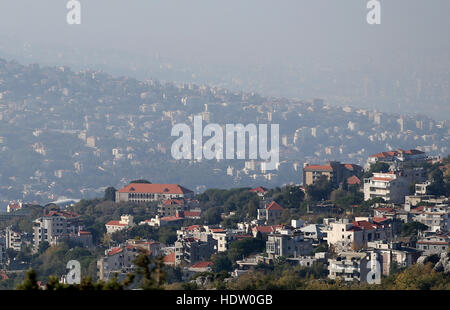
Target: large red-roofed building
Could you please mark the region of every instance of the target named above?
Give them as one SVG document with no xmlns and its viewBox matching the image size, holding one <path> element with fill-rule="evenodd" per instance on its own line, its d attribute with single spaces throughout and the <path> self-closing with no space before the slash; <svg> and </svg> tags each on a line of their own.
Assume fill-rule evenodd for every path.
<svg viewBox="0 0 450 310">
<path fill-rule="evenodd" d="M 116 193 L 116 202 L 133 202 L 142 203 L 167 199 L 193 198 L 194 192 L 180 185 L 176 184 L 159 184 L 137 183 L 130 183 L 130 184 L 120 189 Z"/>
</svg>

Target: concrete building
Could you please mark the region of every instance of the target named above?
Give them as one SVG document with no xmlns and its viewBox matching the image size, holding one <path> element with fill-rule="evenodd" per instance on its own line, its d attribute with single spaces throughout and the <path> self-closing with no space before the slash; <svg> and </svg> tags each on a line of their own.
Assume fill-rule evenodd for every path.
<svg viewBox="0 0 450 310">
<path fill-rule="evenodd" d="M 394 169 L 398 167 L 402 167 L 404 163 L 414 163 L 421 162 L 425 161 L 427 157 L 425 153 L 421 151 L 415 149 L 407 150 L 398 149 L 398 150 L 382 152 L 375 154 L 369 156 L 367 162 L 365 166 L 366 169 L 370 169 L 370 165 L 380 162 L 389 164 L 392 169 Z"/>
<path fill-rule="evenodd" d="M 5 230 L 5 248 L 8 249 L 10 248 L 16 251 L 21 251 L 23 243 L 22 240 L 22 234 L 20 231 L 16 231 L 11 227 L 7 227 Z"/>
<path fill-rule="evenodd" d="M 386 202 L 399 203 L 404 203 L 406 194 L 408 196 L 410 183 L 408 179 L 397 173 L 393 172 L 387 173 L 373 173 L 372 177 L 364 179 L 364 200 L 367 201 L 367 200 L 379 197 L 384 199 Z"/>
<path fill-rule="evenodd" d="M 425 236 L 420 237 L 418 241 L 416 242 L 416 246 L 417 250 L 422 251 L 424 255 L 439 254 L 448 251 L 450 242 L 450 238 L 449 235 L 430 234 L 426 234 Z"/>
<path fill-rule="evenodd" d="M 284 210 L 284 208 L 282 207 L 277 203 L 273 201 L 272 202 L 266 203 L 264 208 L 260 209 L 257 210 L 257 217 L 258 221 L 265 223 L 265 225 L 271 225 L 280 220 L 282 214 Z"/>
<path fill-rule="evenodd" d="M 305 238 L 312 239 L 314 242 L 318 242 L 323 239 L 324 235 L 323 230 L 325 229 L 324 225 L 316 224 L 310 224 L 300 228 L 300 230 L 304 235 Z"/>
<path fill-rule="evenodd" d="M 329 228 L 324 231 L 327 235 L 326 239 L 329 246 L 333 246 L 340 250 L 359 249 L 367 247 L 368 242 L 379 240 L 392 240 L 394 236 L 393 232 L 393 228 L 390 221 L 377 222 L 375 218 L 355 218 L 355 221 L 343 220 L 330 223 Z"/>
<path fill-rule="evenodd" d="M 268 239 L 266 243 L 266 250 L 269 258 L 274 259 L 280 257 L 295 257 L 300 256 L 311 255 L 312 251 L 312 240 L 304 238 L 304 234 L 299 231 L 289 233 L 273 233 L 268 235 Z"/>
<path fill-rule="evenodd" d="M 121 215 L 121 220 L 117 221 L 110 221 L 105 224 L 106 228 L 108 234 L 111 234 L 117 231 L 118 231 L 134 226 L 134 217 L 130 215 Z"/>
<path fill-rule="evenodd" d="M 161 254 L 161 246 L 159 242 L 143 240 L 127 240 L 125 243 L 105 251 L 105 256 L 97 260 L 97 275 L 99 279 L 106 281 L 110 279 L 117 273 L 124 278 L 127 273 L 134 271 L 136 267 L 133 263 L 134 259 L 141 253 L 146 253 L 152 257 L 159 257 Z"/>
<path fill-rule="evenodd" d="M 328 278 L 335 280 L 339 278 L 344 281 L 349 282 L 357 281 L 358 282 L 363 283 L 367 282 L 367 277 L 370 271 L 370 265 L 371 257 L 369 253 L 363 252 L 342 252 L 334 259 L 329 259 L 328 262 L 329 263 L 328 268 L 329 273 Z"/>
<path fill-rule="evenodd" d="M 415 184 L 415 195 L 426 195 L 428 193 L 427 190 L 428 186 L 432 183 L 429 181 L 425 181 L 427 182 Z"/>
<path fill-rule="evenodd" d="M 311 185 L 317 182 L 320 178 L 320 177 L 324 176 L 331 182 L 336 185 L 340 183 L 344 180 L 352 176 L 360 176 L 362 172 L 362 167 L 354 164 L 343 164 L 339 162 L 335 161 L 331 161 L 324 165 L 313 165 L 305 164 L 303 170 L 303 185 L 306 186 Z"/>
<path fill-rule="evenodd" d="M 33 225 L 34 249 L 36 252 L 38 249 L 40 244 L 45 241 L 52 245 L 57 244 L 58 241 L 67 237 L 72 234 L 73 235 L 77 234 L 80 229 L 80 216 L 74 213 L 65 211 L 56 211 L 54 210 L 47 213 L 44 210 L 44 216 L 35 220 Z"/>
<path fill-rule="evenodd" d="M 215 253 L 215 249 L 217 248 L 217 241 L 211 235 L 207 235 L 203 240 L 196 239 L 191 237 L 187 238 L 178 239 L 175 243 L 175 265 L 191 265 L 197 262 L 206 261 L 210 259 L 211 255 Z"/>
<path fill-rule="evenodd" d="M 413 220 L 421 223 L 429 227 L 427 231 L 432 232 L 450 232 L 450 223 L 449 219 L 450 209 L 447 205 L 440 205 L 442 206 L 436 205 L 438 206 L 421 206 L 419 210 L 415 210 L 416 215 L 414 216 Z"/>
<path fill-rule="evenodd" d="M 391 269 L 395 267 L 402 268 L 411 266 L 416 263 L 417 260 L 420 256 L 420 252 L 413 248 L 409 248 L 401 247 L 400 243 L 390 242 L 383 240 L 368 242 L 368 246 L 369 252 L 374 252 L 378 253 L 378 259 L 381 265 L 382 275 L 389 276 Z"/>
</svg>

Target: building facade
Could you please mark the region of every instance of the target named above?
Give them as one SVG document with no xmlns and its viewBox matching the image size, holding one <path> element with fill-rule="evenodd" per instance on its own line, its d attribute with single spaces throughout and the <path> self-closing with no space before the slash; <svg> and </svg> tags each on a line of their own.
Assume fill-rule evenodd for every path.
<svg viewBox="0 0 450 310">
<path fill-rule="evenodd" d="M 168 199 L 190 198 L 194 198 L 194 192 L 180 185 L 174 184 L 158 184 L 136 183 L 132 183 L 120 189 L 116 193 L 116 202 L 130 202 L 143 203 Z"/>
</svg>

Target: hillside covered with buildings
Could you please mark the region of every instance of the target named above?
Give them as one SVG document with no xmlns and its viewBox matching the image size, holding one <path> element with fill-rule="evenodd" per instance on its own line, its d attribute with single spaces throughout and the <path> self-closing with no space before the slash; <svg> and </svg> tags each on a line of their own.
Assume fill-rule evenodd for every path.
<svg viewBox="0 0 450 310">
<path fill-rule="evenodd" d="M 208 188 L 254 187 L 258 186 L 273 187 L 304 182 L 302 169 L 305 164 L 324 165 L 328 160 L 364 166 L 368 157 L 383 150 L 414 149 L 435 156 L 448 154 L 449 121 L 437 121 L 421 115 L 411 116 L 390 114 L 347 106 L 343 107 L 332 106 L 319 99 L 292 100 L 262 97 L 255 93 L 243 93 L 205 85 L 161 83 L 155 80 L 140 81 L 127 77 L 116 77 L 100 71 L 85 71 L 75 72 L 66 67 L 41 67 L 37 65 L 22 65 L 14 61 L 0 59 L 0 172 L 0 205 L 2 209 L 12 200 L 24 203 L 46 204 L 58 200 L 100 197 L 107 186 L 122 187 L 134 179 L 150 177 L 154 183 L 179 183 L 198 194 Z M 192 125 L 194 115 L 201 115 L 205 123 L 280 124 L 280 162 L 277 170 L 265 171 L 257 160 L 174 160 L 171 156 L 171 146 L 176 137 L 171 137 L 171 128 L 180 122 Z"/>
<path fill-rule="evenodd" d="M 31 282 L 41 289 L 67 288 L 66 263 L 72 259 L 80 262 L 84 289 L 119 288 L 211 289 L 326 289 L 366 288 L 379 289 L 449 289 L 450 277 L 450 157 L 430 159 L 425 153 L 414 149 L 380 152 L 368 157 L 366 167 L 336 162 L 307 165 L 302 169 L 306 184 L 269 188 L 263 186 L 226 189 L 210 189 L 198 194 L 183 185 L 154 183 L 144 179 L 134 180 L 121 188 L 108 187 L 101 198 L 80 201 L 67 206 L 52 204 L 45 205 L 11 204 L 0 220 L 0 288 L 15 288 L 30 289 Z M 151 261 L 154 266 L 145 272 L 144 280 L 139 276 Z"/>
</svg>

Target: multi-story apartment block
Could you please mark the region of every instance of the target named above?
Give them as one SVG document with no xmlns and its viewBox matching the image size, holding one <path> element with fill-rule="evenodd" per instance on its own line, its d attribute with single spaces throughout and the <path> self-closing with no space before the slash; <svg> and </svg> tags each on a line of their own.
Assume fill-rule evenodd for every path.
<svg viewBox="0 0 450 310">
<path fill-rule="evenodd" d="M 208 234 L 200 240 L 192 237 L 178 239 L 175 243 L 175 265 L 180 265 L 184 264 L 191 265 L 197 262 L 209 260 L 211 255 L 215 253 L 217 248 L 217 241 L 211 236 L 213 235 Z"/>
<path fill-rule="evenodd" d="M 427 157 L 425 153 L 421 151 L 415 149 L 407 150 L 397 149 L 399 150 L 382 152 L 369 156 L 365 168 L 367 169 L 373 164 L 380 162 L 386 163 L 390 165 L 392 169 L 403 166 L 403 163 L 407 162 L 412 163 L 417 162 L 421 162 L 425 161 Z"/>
<path fill-rule="evenodd" d="M 80 216 L 74 213 L 65 211 L 56 211 L 54 210 L 47 213 L 44 211 L 43 217 L 36 219 L 34 222 L 33 231 L 34 229 L 33 237 L 34 235 L 34 250 L 36 251 L 41 243 L 45 241 L 52 245 L 55 244 L 62 239 L 69 237 L 71 235 L 77 235 L 80 228 Z"/>
<path fill-rule="evenodd" d="M 313 249 L 312 244 L 313 243 L 311 239 L 304 238 L 304 234 L 299 231 L 293 231 L 295 232 L 290 232 L 271 234 L 268 235 L 268 239 L 266 243 L 266 252 L 268 253 L 268 257 L 274 259 L 280 257 L 296 257 L 300 256 L 311 255 Z"/>
<path fill-rule="evenodd" d="M 418 206 L 423 203 L 429 205 L 444 205 L 448 206 L 449 204 L 449 197 L 442 196 L 440 197 L 435 196 L 431 195 L 407 195 L 409 196 L 405 196 L 405 211 L 411 211 L 413 208 Z"/>
<path fill-rule="evenodd" d="M 329 278 L 335 280 L 339 278 L 344 281 L 349 282 L 355 281 L 365 283 L 368 279 L 368 275 L 371 269 L 370 266 L 371 258 L 370 254 L 363 252 L 342 252 L 334 259 L 329 259 L 328 264 Z"/>
<path fill-rule="evenodd" d="M 181 199 L 166 199 L 159 202 L 157 209 L 159 216 L 164 217 L 172 216 L 176 216 L 177 212 L 181 212 L 193 210 L 197 210 L 199 204 L 197 200 L 180 198 Z"/>
<path fill-rule="evenodd" d="M 158 205 L 158 213 L 161 217 L 172 216 L 176 216 L 177 213 L 180 212 L 187 210 L 187 207 L 185 203 L 182 199 L 168 199 L 161 201 Z"/>
<path fill-rule="evenodd" d="M 403 203 L 405 200 L 405 196 L 408 195 L 409 191 L 410 182 L 406 178 L 399 174 L 394 172 L 390 172 L 388 173 L 373 173 L 372 177 L 364 179 L 364 200 L 367 200 L 379 197 L 384 199 L 386 202 L 399 203 Z"/>
<path fill-rule="evenodd" d="M 427 226 L 429 232 L 450 232 L 450 220 L 449 222 L 450 208 L 446 205 L 440 205 L 442 206 L 436 205 L 438 206 L 422 206 L 414 210 L 416 215 L 414 216 L 413 220 L 421 223 Z"/>
<path fill-rule="evenodd" d="M 339 162 L 334 161 L 330 161 L 325 165 L 313 165 L 305 164 L 303 170 L 303 185 L 306 186 L 311 185 L 315 183 L 324 175 L 328 180 L 336 185 L 340 183 L 344 180 L 352 176 L 360 176 L 362 171 L 362 167 L 354 164 L 343 164 Z"/>
<path fill-rule="evenodd" d="M 378 259 L 381 265 L 381 270 L 383 275 L 388 276 L 391 270 L 394 265 L 401 268 L 408 267 L 414 264 L 420 256 L 420 252 L 413 248 L 409 248 L 401 247 L 401 244 L 397 242 L 388 242 L 384 240 L 377 241 L 369 242 L 368 243 L 369 252 L 376 252 L 378 255 Z"/>
<path fill-rule="evenodd" d="M 430 184 L 431 186 L 431 182 L 429 181 L 425 181 L 427 182 L 415 184 L 415 195 L 426 195 L 428 193 L 427 189 Z"/>
<path fill-rule="evenodd" d="M 161 255 L 161 246 L 159 242 L 155 242 L 144 240 L 127 240 L 127 242 L 118 246 L 105 251 L 105 256 L 97 260 L 97 275 L 100 280 L 108 280 L 116 273 L 124 275 L 136 268 L 133 262 L 138 255 L 143 252 L 153 257 L 157 257 Z"/>
<path fill-rule="evenodd" d="M 418 241 L 416 242 L 416 246 L 417 250 L 422 251 L 424 255 L 439 254 L 448 251 L 450 243 L 450 236 L 442 234 L 427 234 L 424 236 L 420 237 Z"/>
<path fill-rule="evenodd" d="M 192 198 L 194 197 L 194 192 L 180 185 L 174 184 L 158 184 L 136 183 L 132 183 L 116 191 L 116 202 L 131 202 L 142 203 L 167 199 Z"/>
<path fill-rule="evenodd" d="M 5 230 L 5 248 L 8 249 L 10 248 L 14 250 L 19 252 L 22 248 L 23 243 L 22 240 L 22 234 L 20 231 L 16 231 L 11 227 L 7 227 Z"/>
<path fill-rule="evenodd" d="M 379 240 L 392 240 L 394 236 L 392 224 L 389 219 L 365 218 L 357 218 L 352 223 L 348 220 L 343 220 L 330 223 L 329 228 L 325 231 L 328 245 L 333 246 L 339 249 L 346 250 L 350 248 L 357 249 L 366 247 L 368 242 Z"/>
</svg>

